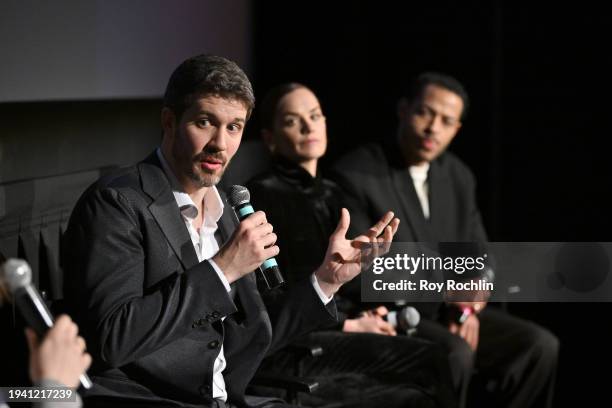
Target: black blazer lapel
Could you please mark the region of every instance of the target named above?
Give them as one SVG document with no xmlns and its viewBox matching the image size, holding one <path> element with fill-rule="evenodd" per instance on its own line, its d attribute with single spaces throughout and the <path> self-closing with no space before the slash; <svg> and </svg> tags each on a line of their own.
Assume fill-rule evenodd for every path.
<svg viewBox="0 0 612 408">
<path fill-rule="evenodd" d="M 445 158 L 441 157 L 432 162 L 429 172 L 428 177 L 429 203 L 430 207 L 430 226 L 432 234 L 436 241 L 445 241 L 452 240 L 455 234 L 452 233 L 455 227 L 452 214 L 454 214 L 453 208 L 455 204 L 455 198 L 452 194 L 452 189 L 448 175 L 443 170 L 441 161 Z"/>
<path fill-rule="evenodd" d="M 383 144 L 383 153 L 388 163 L 389 171 L 389 177 L 391 180 L 392 188 L 397 200 L 401 207 L 403 214 L 396 214 L 403 222 L 409 225 L 400 226 L 400 229 L 409 229 L 411 233 L 411 240 L 417 242 L 429 242 L 433 240 L 429 230 L 429 226 L 424 214 L 411 177 L 401 152 L 401 149 L 395 139 L 387 139 Z M 405 234 L 401 233 L 402 240 L 407 241 Z"/>
<path fill-rule="evenodd" d="M 398 199 L 402 206 L 406 216 L 406 220 L 409 224 L 414 236 L 415 241 L 420 242 L 429 242 L 433 240 L 429 228 L 428 222 L 425 218 L 411 178 L 407 169 L 393 169 L 391 175 L 395 189 L 394 190 Z"/>
<path fill-rule="evenodd" d="M 168 180 L 165 175 L 155 152 L 138 165 L 143 189 L 153 200 L 149 206 L 149 210 L 159 226 L 164 235 L 185 269 L 189 269 L 198 263 L 198 259 L 190 237 L 179 210 Z"/>
<path fill-rule="evenodd" d="M 226 242 L 228 241 L 232 233 L 236 227 L 238 223 L 236 216 L 228 202 L 226 195 L 221 189 L 218 190 L 224 205 L 223 213 L 217 224 L 218 224 L 218 228 L 215 233 L 215 237 L 220 247 Z"/>
<path fill-rule="evenodd" d="M 386 154 L 389 165 L 390 176 L 395 195 L 403 210 L 404 214 L 395 214 L 398 216 L 403 217 L 402 222 L 408 223 L 415 242 L 429 242 L 433 240 L 429 229 L 428 222 L 425 218 L 409 172 L 401 155 L 401 151 L 396 142 L 387 142 L 384 150 Z"/>
</svg>

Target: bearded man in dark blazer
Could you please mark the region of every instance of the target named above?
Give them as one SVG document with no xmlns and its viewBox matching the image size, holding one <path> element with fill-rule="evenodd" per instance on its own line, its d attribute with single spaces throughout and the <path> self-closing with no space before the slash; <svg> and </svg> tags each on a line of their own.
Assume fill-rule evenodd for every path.
<svg viewBox="0 0 612 408">
<path fill-rule="evenodd" d="M 400 242 L 461 242 L 486 243 L 487 238 L 476 201 L 474 176 L 465 164 L 446 149 L 457 134 L 467 113 L 469 99 L 464 87 L 454 78 L 439 73 L 424 73 L 415 79 L 398 103 L 398 126 L 397 137 L 362 147 L 342 158 L 334 167 L 334 177 L 347 193 L 353 228 L 360 228 L 390 209 L 403 221 L 396 238 Z M 486 306 L 486 301 L 473 302 L 448 302 L 444 304 L 416 304 L 424 317 L 419 326 L 419 335 L 442 345 L 447 352 L 461 406 L 465 406 L 469 381 L 476 370 L 489 392 L 479 394 L 475 407 L 483 403 L 483 394 L 492 400 L 483 406 L 510 407 L 551 407 L 558 353 L 558 339 L 548 331 L 534 324 Z M 457 308 L 468 317 L 461 322 L 446 318 Z"/>
<path fill-rule="evenodd" d="M 245 396 L 245 390 L 265 353 L 322 324 L 328 324 L 336 317 L 332 296 L 341 285 L 360 272 L 358 243 L 391 241 L 399 223 L 390 212 L 366 234 L 351 241 L 344 238 L 350 222 L 348 213 L 344 208 L 338 227 L 330 239 L 327 256 L 321 266 L 309 277 L 278 297 L 274 305 L 266 307 L 258 291 L 253 271 L 267 259 L 279 254 L 273 229 L 262 212 L 256 212 L 240 222 L 236 220 L 225 198 L 215 186 L 240 144 L 244 128 L 254 106 L 253 92 L 248 78 L 237 65 L 221 57 L 202 55 L 185 60 L 172 74 L 165 93 L 161 118 L 163 134 L 161 146 L 142 162 L 101 179 L 85 192 L 75 207 L 66 233 L 64 246 L 65 294 L 68 311 L 81 327 L 94 360 L 90 374 L 96 386 L 85 395 L 88 406 L 282 407 L 283 401 Z"/>
</svg>

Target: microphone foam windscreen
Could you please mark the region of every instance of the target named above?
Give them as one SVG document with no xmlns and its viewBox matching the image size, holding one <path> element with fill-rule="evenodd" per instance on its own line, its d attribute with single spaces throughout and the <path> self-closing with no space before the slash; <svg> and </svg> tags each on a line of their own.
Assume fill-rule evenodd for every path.
<svg viewBox="0 0 612 408">
<path fill-rule="evenodd" d="M 31 283 L 32 272 L 28 263 L 23 260 L 17 259 L 9 259 L 2 266 L 0 275 L 4 280 L 12 294 L 18 289 L 26 286 Z"/>
<path fill-rule="evenodd" d="M 242 204 L 246 203 L 250 201 L 250 194 L 247 188 L 243 186 L 237 185 L 233 185 L 229 191 L 229 202 L 232 207 L 236 207 Z"/>
<path fill-rule="evenodd" d="M 407 322 L 409 327 L 417 327 L 420 321 L 420 314 L 416 308 L 409 306 L 404 308 L 403 313 L 405 321 Z"/>
</svg>

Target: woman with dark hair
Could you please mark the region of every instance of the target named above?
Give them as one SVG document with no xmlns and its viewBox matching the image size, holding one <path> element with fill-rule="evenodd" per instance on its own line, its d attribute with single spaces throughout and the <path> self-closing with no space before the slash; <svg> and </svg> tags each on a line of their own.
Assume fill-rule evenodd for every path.
<svg viewBox="0 0 612 408">
<path fill-rule="evenodd" d="M 281 253 L 276 257 L 288 285 L 307 276 L 320 265 L 324 257 L 328 238 L 335 228 L 343 205 L 343 193 L 335 183 L 322 177 L 319 171 L 319 161 L 327 150 L 327 133 L 325 117 L 317 97 L 307 86 L 297 83 L 286 83 L 271 89 L 263 100 L 260 110 L 262 136 L 273 157 L 271 170 L 256 177 L 247 183 L 254 206 L 264 211 L 274 227 Z M 384 319 L 387 310 L 382 306 L 372 310 L 362 311 L 346 300 L 335 295 L 339 311 L 339 323 L 325 330 L 311 333 L 303 341 L 323 346 L 326 358 L 307 361 L 304 367 L 304 375 L 317 378 L 322 388 L 305 403 L 316 406 L 332 400 L 348 407 L 371 406 L 375 401 L 384 401 L 388 407 L 422 406 L 456 406 L 451 393 L 447 363 L 438 358 L 437 351 L 431 343 L 403 336 L 396 336 L 395 328 Z M 263 368 L 289 374 L 292 367 L 291 358 L 281 353 L 270 358 Z"/>
</svg>

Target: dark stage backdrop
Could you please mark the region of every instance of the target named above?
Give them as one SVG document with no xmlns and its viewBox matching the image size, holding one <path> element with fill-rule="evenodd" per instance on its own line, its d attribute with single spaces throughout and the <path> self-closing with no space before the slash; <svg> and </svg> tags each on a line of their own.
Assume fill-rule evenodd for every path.
<svg viewBox="0 0 612 408">
<path fill-rule="evenodd" d="M 331 142 L 328 163 L 351 147 L 392 135 L 395 128 L 395 104 L 402 80 L 425 70 L 438 70 L 452 74 L 465 83 L 472 98 L 472 110 L 452 148 L 474 171 L 479 182 L 479 202 L 492 241 L 612 241 L 612 207 L 608 142 L 611 58 L 607 51 L 609 39 L 609 13 L 585 3 L 563 5 L 556 3 L 526 5 L 499 1 L 475 2 L 419 2 L 377 1 L 336 3 L 311 1 L 298 7 L 288 2 L 261 2 L 255 9 L 255 82 L 259 97 L 271 86 L 284 81 L 301 81 L 311 87 L 320 97 L 326 115 Z M 612 362 L 607 333 L 612 309 L 609 304 L 549 304 L 509 304 L 510 311 L 535 320 L 553 330 L 562 340 L 557 406 L 572 406 L 583 401 L 607 401 L 608 380 L 595 374 L 595 367 L 608 368 Z"/>
</svg>

